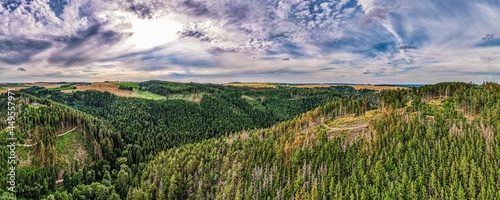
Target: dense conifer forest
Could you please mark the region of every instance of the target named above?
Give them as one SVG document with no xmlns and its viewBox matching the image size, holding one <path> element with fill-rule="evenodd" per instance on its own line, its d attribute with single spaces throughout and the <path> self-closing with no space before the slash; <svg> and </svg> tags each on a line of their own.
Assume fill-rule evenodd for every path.
<svg viewBox="0 0 500 200">
<path fill-rule="evenodd" d="M 281 86 L 274 88 L 233 87 L 213 84 L 181 83 L 149 81 L 124 90 L 139 90 L 165 96 L 166 100 L 119 97 L 107 92 L 91 91 L 67 93 L 34 86 L 16 93 L 17 103 L 16 107 L 18 144 L 17 199 L 498 199 L 500 193 L 500 85 L 488 82 L 478 85 L 470 83 L 448 82 L 414 88 L 381 91 L 355 90 L 347 85 L 312 89 Z M 0 148 L 0 172 L 7 175 L 7 109 L 1 109 L 0 114 L 1 141 Z M 1 176 L 0 199 L 13 199 L 6 190 L 6 176 Z M 0 105 L 7 105 L 7 95 L 0 95 Z M 181 98 L 188 96 L 191 100 Z"/>
</svg>

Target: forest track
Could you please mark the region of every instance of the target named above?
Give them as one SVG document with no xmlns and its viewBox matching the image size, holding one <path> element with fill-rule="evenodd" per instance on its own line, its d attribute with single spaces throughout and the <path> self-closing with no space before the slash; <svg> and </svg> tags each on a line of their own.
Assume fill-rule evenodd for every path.
<svg viewBox="0 0 500 200">
<path fill-rule="evenodd" d="M 72 129 L 68 131 L 61 134 L 58 134 L 57 137 L 61 137 L 69 133 L 70 133 L 78 128 L 80 126 L 77 126 Z M 29 147 L 31 147 L 37 144 L 39 142 L 37 142 L 33 144 L 25 144 L 27 143 L 23 144 L 18 144 L 18 146 Z"/>
<path fill-rule="evenodd" d="M 76 126 L 76 127 L 64 133 L 57 135 L 57 137 L 61 137 L 77 129 L 79 126 Z"/>
</svg>

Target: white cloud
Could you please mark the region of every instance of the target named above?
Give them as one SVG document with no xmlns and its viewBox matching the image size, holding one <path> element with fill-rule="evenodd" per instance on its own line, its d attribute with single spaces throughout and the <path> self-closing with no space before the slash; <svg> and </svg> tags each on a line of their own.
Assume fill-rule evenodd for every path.
<svg viewBox="0 0 500 200">
<path fill-rule="evenodd" d="M 48 0 L 35 0 L 29 6 L 25 3 L 11 12 L 0 7 L 0 42 L 19 41 L 29 41 L 16 45 L 0 45 L 0 66 L 3 70 L 0 79 L 18 80 L 47 78 L 54 81 L 59 74 L 62 79 L 103 79 L 107 76 L 142 80 L 157 77 L 172 77 L 184 80 L 215 81 L 225 80 L 222 76 L 259 80 L 349 82 L 434 82 L 444 80 L 475 80 L 500 78 L 495 62 L 500 59 L 499 45 L 484 46 L 481 37 L 488 33 L 495 33 L 500 37 L 500 24 L 496 23 L 500 18 L 499 5 L 493 1 L 455 3 L 426 0 L 419 1 L 357 0 L 357 6 L 345 0 L 323 2 L 304 0 L 249 0 L 182 0 L 164 1 L 160 0 L 130 1 L 70 1 L 61 15 L 57 16 L 48 5 Z M 399 50 L 399 45 L 412 45 L 419 48 L 415 50 Z M 27 71 L 23 73 L 15 71 L 19 65 L 26 66 Z M 278 54 L 273 60 L 269 54 Z"/>
</svg>

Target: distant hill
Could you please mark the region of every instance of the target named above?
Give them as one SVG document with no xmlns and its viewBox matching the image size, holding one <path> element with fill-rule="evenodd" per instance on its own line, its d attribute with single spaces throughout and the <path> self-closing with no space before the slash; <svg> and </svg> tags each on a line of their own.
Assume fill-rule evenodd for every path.
<svg viewBox="0 0 500 200">
<path fill-rule="evenodd" d="M 246 198 L 265 199 L 270 197 L 278 199 L 342 199 L 387 198 L 391 199 L 468 198 L 493 199 L 500 194 L 498 159 L 500 152 L 500 125 L 499 119 L 500 107 L 500 85 L 487 84 L 480 87 L 459 83 L 445 83 L 421 87 L 418 91 L 405 90 L 381 92 L 379 100 L 382 107 L 368 111 L 363 101 L 355 101 L 346 99 L 330 103 L 308 112 L 293 120 L 277 124 L 267 129 L 246 131 L 218 139 L 212 139 L 171 149 L 161 153 L 148 164 L 140 180 L 128 193 L 129 199 L 235 199 Z"/>
</svg>

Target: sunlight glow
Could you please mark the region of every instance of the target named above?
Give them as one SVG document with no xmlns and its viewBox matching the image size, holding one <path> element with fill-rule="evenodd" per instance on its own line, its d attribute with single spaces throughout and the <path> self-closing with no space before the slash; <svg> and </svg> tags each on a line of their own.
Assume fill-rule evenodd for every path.
<svg viewBox="0 0 500 200">
<path fill-rule="evenodd" d="M 134 34 L 129 38 L 128 43 L 139 49 L 146 49 L 151 48 L 171 42 L 178 38 L 177 32 L 182 30 L 183 25 L 180 23 L 172 20 L 168 18 L 156 19 L 141 19 L 135 18 L 130 21 L 132 25 L 131 32 Z"/>
</svg>

